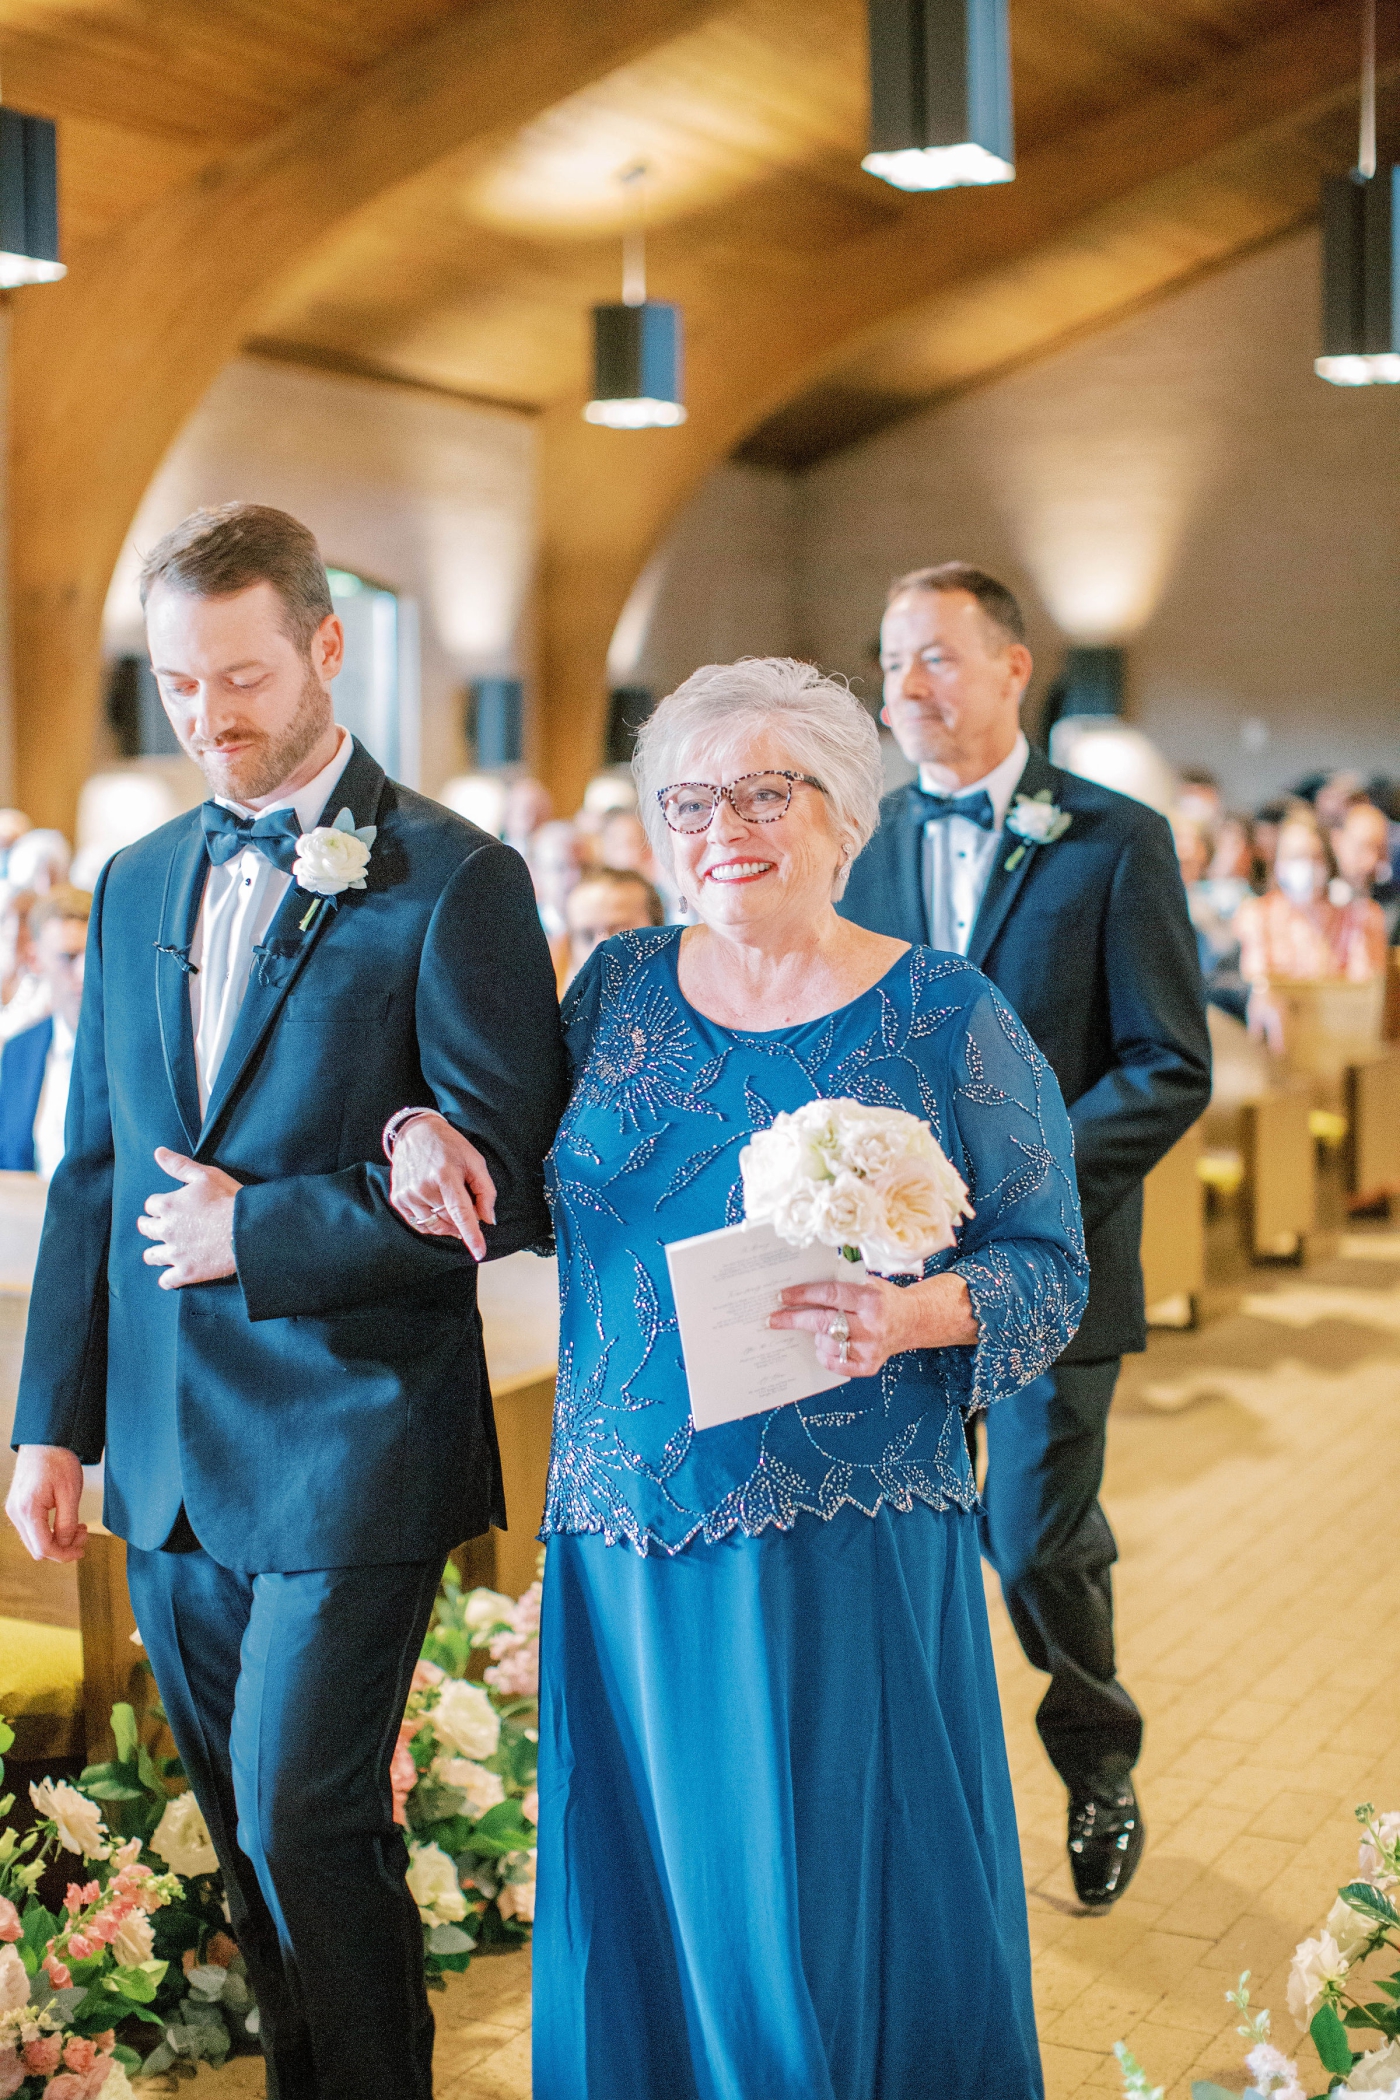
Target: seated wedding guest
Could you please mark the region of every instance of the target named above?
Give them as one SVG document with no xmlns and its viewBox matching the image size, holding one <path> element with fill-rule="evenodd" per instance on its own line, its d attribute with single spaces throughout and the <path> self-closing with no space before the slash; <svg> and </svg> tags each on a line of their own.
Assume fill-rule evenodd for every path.
<svg viewBox="0 0 1400 2100">
<path fill-rule="evenodd" d="M 501 834 L 504 841 L 528 859 L 529 842 L 535 833 L 553 817 L 553 798 L 542 782 L 530 776 L 520 776 L 508 782 L 505 791 Z"/>
<path fill-rule="evenodd" d="M 665 924 L 666 912 L 660 893 L 644 876 L 633 870 L 604 867 L 588 872 L 569 895 L 564 908 L 568 933 L 567 968 L 560 994 L 571 983 L 596 948 L 617 933 Z"/>
<path fill-rule="evenodd" d="M 1201 824 L 1177 807 L 1171 814 L 1172 831 L 1207 998 L 1214 1005 L 1243 1021 L 1249 992 L 1238 971 L 1239 945 L 1230 923 L 1216 908 L 1208 873 L 1212 858 L 1212 844 Z"/>
<path fill-rule="evenodd" d="M 8 892 L 0 912 L 0 1043 L 44 1020 L 50 1011 L 49 987 L 37 968 L 28 931 L 29 914 L 38 899 L 33 891 Z"/>
<path fill-rule="evenodd" d="M 635 811 L 637 805 L 635 784 L 628 769 L 613 767 L 594 775 L 587 784 L 581 805 L 573 820 L 578 832 L 585 842 L 589 858 L 596 863 L 603 860 L 600 844 L 601 831 L 609 815 L 617 809 Z"/>
<path fill-rule="evenodd" d="M 33 828 L 30 820 L 24 812 L 15 808 L 2 808 L 0 812 L 0 881 L 8 879 L 8 859 L 10 851 L 19 838 Z"/>
<path fill-rule="evenodd" d="M 1266 987 L 1271 981 L 1304 981 L 1334 978 L 1365 982 L 1386 968 L 1386 931 L 1383 913 L 1370 897 L 1353 896 L 1345 904 L 1334 903 L 1327 892 L 1338 871 L 1328 842 L 1308 811 L 1301 808 L 1286 819 L 1279 831 L 1271 888 L 1262 896 L 1244 900 L 1233 921 L 1240 941 L 1242 974 L 1253 987 Z"/>
<path fill-rule="evenodd" d="M 1256 860 L 1256 888 L 1262 891 L 1271 879 L 1279 829 L 1293 806 L 1286 798 L 1265 803 L 1256 812 L 1252 822 L 1253 838 Z"/>
<path fill-rule="evenodd" d="M 1217 777 L 1206 768 L 1188 767 L 1180 770 L 1177 806 L 1183 815 L 1199 824 L 1208 833 L 1212 832 L 1223 812 L 1223 799 Z"/>
<path fill-rule="evenodd" d="M 703 667 L 654 711 L 634 759 L 652 844 L 697 912 L 699 924 L 621 934 L 592 955 L 565 1002 L 573 1092 L 548 1166 L 562 1290 L 560 1371 L 546 1512 L 534 1973 L 535 2100 L 677 2100 L 678 2095 L 825 2096 L 825 2100 L 1038 2100 L 1042 2092 L 1019 1849 L 988 1626 L 963 1413 L 1002 1400 L 1053 1362 L 1077 1327 L 1087 1283 L 1068 1119 L 1054 1076 L 999 993 L 972 964 L 843 921 L 832 908 L 877 820 L 883 772 L 875 723 L 844 687 L 791 660 Z M 789 1288 L 767 1324 L 807 1332 L 835 1389 L 698 1432 L 693 1425 L 664 1244 L 743 1220 L 740 1156 L 753 1130 L 823 1096 L 901 1108 L 927 1123 L 974 1194 L 971 1221 L 903 1287 L 876 1276 Z M 433 1233 L 473 1162 L 449 1125 L 429 1116 L 410 1122 L 395 1153 L 393 1202 L 408 1222 Z"/>
<path fill-rule="evenodd" d="M 64 1134 L 76 1028 L 81 1004 L 90 894 L 71 888 L 58 886 L 32 905 L 28 926 L 37 971 L 48 991 L 51 1015 L 6 1041 L 0 1060 L 0 1170 L 33 1171 L 50 1180 L 64 1153 Z"/>
<path fill-rule="evenodd" d="M 1228 922 L 1241 902 L 1253 893 L 1256 862 L 1251 819 L 1240 814 L 1226 813 L 1215 828 L 1213 851 L 1205 879 L 1211 904 L 1221 919 Z"/>
<path fill-rule="evenodd" d="M 30 829 L 23 834 L 10 850 L 7 862 L 7 879 L 13 888 L 33 891 L 40 894 L 67 882 L 72 858 L 70 844 L 61 832 L 51 829 Z"/>
<path fill-rule="evenodd" d="M 1400 891 L 1394 883 L 1390 855 L 1390 825 L 1385 813 L 1367 797 L 1357 797 L 1348 807 L 1340 824 L 1331 833 L 1330 840 L 1339 875 L 1332 892 L 1334 902 L 1348 903 L 1355 899 L 1375 899 L 1384 919 L 1388 944 L 1394 946 L 1400 938 Z"/>
<path fill-rule="evenodd" d="M 683 903 L 668 870 L 652 851 L 643 822 L 635 810 L 618 810 L 611 813 L 605 820 L 598 838 L 598 857 L 603 866 L 637 872 L 660 894 L 664 921 L 678 922 L 686 916 Z"/>
<path fill-rule="evenodd" d="M 1319 826 L 1325 834 L 1330 834 L 1343 820 L 1347 809 L 1354 800 L 1364 796 L 1364 784 L 1361 775 L 1352 770 L 1339 769 L 1327 775 L 1314 787 L 1308 797 Z"/>
</svg>

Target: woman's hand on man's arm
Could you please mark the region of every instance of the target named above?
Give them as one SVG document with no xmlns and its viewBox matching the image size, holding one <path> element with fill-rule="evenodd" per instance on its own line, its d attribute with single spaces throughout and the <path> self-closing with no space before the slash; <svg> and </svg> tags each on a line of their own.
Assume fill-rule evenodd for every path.
<svg viewBox="0 0 1400 2100">
<path fill-rule="evenodd" d="M 818 1359 L 823 1368 L 861 1379 L 876 1375 L 890 1357 L 915 1349 L 975 1345 L 980 1335 L 964 1279 L 951 1271 L 908 1286 L 897 1286 L 874 1275 L 861 1282 L 832 1281 L 792 1287 L 781 1292 L 781 1308 L 769 1317 L 771 1329 L 804 1329 L 815 1334 Z M 844 1315 L 848 1330 L 842 1359 L 840 1333 L 831 1331 L 838 1314 Z"/>
<path fill-rule="evenodd" d="M 478 1262 L 484 1261 L 487 1250 L 481 1224 L 495 1225 L 496 1187 L 480 1152 L 440 1115 L 426 1110 L 400 1125 L 393 1142 L 390 1200 L 394 1210 L 413 1230 L 426 1236 L 457 1237 Z"/>
</svg>

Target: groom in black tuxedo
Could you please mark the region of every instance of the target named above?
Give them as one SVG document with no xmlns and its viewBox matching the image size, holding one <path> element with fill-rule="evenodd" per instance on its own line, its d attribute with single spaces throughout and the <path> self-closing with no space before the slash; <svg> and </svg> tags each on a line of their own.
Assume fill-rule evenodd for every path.
<svg viewBox="0 0 1400 2100">
<path fill-rule="evenodd" d="M 1091 1278 L 1089 1303 L 1075 1340 L 1051 1371 L 988 1413 L 984 1541 L 1027 1658 L 1051 1678 L 1036 1720 L 1047 1751 L 1069 1789 L 1069 1853 L 1077 1892 L 1086 1906 L 1105 1907 L 1123 1893 L 1142 1853 L 1144 1827 L 1131 1776 L 1142 1742 L 1142 1717 L 1115 1671 L 1110 1570 L 1117 1550 L 1100 1501 L 1107 1417 L 1123 1354 L 1146 1346 L 1140 1246 L 1143 1177 L 1207 1106 L 1211 1057 L 1196 948 L 1168 824 L 1144 805 L 1051 767 L 1019 729 L 1019 706 L 1033 667 L 1015 597 L 970 564 L 950 563 L 903 577 L 891 589 L 882 626 L 883 716 L 920 779 L 884 799 L 881 828 L 855 864 L 840 911 L 869 929 L 965 955 L 1002 989 L 1055 1071 L 1070 1111 Z"/>
<path fill-rule="evenodd" d="M 180 1754 L 220 1856 L 234 1931 L 258 1999 L 270 2100 L 430 2100 L 433 2029 L 404 1835 L 394 1821 L 389 1764 L 446 1552 L 505 1516 L 475 1289 L 475 1262 L 547 1239 L 541 1168 L 564 1098 L 553 974 L 524 863 L 499 842 L 394 782 L 333 717 L 331 689 L 344 647 L 315 538 L 284 512 L 231 504 L 187 519 L 147 557 L 142 583 L 152 661 L 172 728 L 209 783 L 212 799 L 113 857 L 94 894 L 62 1163 L 51 1184 L 26 1337 L 9 1514 L 35 1558 L 79 1558 L 81 1467 L 105 1457 L 105 1522 L 125 1540 L 132 1602 Z M 391 1209 L 382 1132 L 407 1104 L 432 1104 L 473 1143 L 480 1170 L 470 1203 L 448 1202 L 463 1239 L 419 1236 Z"/>
</svg>

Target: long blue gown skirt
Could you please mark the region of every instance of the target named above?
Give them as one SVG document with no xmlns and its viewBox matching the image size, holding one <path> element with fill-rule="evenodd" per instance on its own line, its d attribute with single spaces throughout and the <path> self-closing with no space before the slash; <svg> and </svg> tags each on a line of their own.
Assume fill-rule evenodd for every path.
<svg viewBox="0 0 1400 2100">
<path fill-rule="evenodd" d="M 648 1558 L 592 1534 L 551 1537 L 544 1580 L 538 1881 L 534 1950 L 534 2100 L 1042 2100 L 1020 1857 L 973 1515 L 918 1505 L 903 1513 L 856 1511 Z"/>
</svg>

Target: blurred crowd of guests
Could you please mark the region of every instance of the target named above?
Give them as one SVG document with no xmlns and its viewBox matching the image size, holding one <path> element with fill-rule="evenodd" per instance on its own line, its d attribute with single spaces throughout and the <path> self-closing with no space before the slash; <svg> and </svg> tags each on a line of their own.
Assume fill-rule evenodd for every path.
<svg viewBox="0 0 1400 2100">
<path fill-rule="evenodd" d="M 1278 1048 L 1279 1013 L 1270 998 L 1271 986 L 1329 980 L 1365 984 L 1385 975 L 1389 950 L 1400 943 L 1400 786 L 1341 771 L 1303 781 L 1292 795 L 1264 804 L 1252 816 L 1227 810 L 1217 781 L 1205 770 L 1184 771 L 1171 825 L 1211 1002 L 1248 1023 L 1252 1032 Z"/>
<path fill-rule="evenodd" d="M 596 947 L 615 933 L 685 920 L 685 904 L 653 854 L 639 813 L 631 771 L 621 767 L 599 773 L 588 783 L 580 808 L 571 818 L 556 818 L 552 797 L 542 782 L 527 775 L 476 774 L 462 776 L 444 788 L 440 798 L 468 819 L 505 840 L 523 855 L 531 872 L 541 923 L 549 940 L 560 996 Z"/>
<path fill-rule="evenodd" d="M 37 1172 L 48 1179 L 61 1159 L 74 1038 L 81 998 L 90 893 L 71 882 L 71 848 L 61 832 L 33 827 L 22 811 L 0 809 L 0 1170 Z"/>
</svg>

